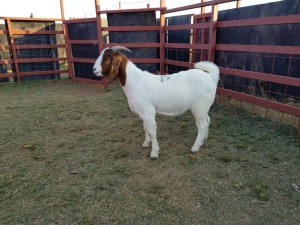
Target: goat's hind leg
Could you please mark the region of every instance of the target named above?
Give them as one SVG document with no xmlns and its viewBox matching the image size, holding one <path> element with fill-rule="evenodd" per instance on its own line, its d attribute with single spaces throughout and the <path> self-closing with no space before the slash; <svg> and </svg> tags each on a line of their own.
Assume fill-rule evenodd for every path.
<svg viewBox="0 0 300 225">
<path fill-rule="evenodd" d="M 206 120 L 207 124 L 205 132 L 205 140 L 209 139 L 208 138 L 209 130 L 210 120 L 210 118 L 207 113 L 206 118 Z"/>
<path fill-rule="evenodd" d="M 145 121 L 143 125 L 144 125 L 145 136 L 145 140 L 142 146 L 142 148 L 149 148 L 151 143 L 151 139 L 150 135 L 147 130 L 146 128 Z"/>
<path fill-rule="evenodd" d="M 204 140 L 208 138 L 208 129 L 210 121 L 210 117 L 206 114 L 202 114 L 201 112 L 193 111 L 192 109 L 193 115 L 194 113 L 195 120 L 198 130 L 198 132 L 197 137 L 191 150 L 193 153 L 198 152 L 200 148 L 203 144 Z"/>
</svg>

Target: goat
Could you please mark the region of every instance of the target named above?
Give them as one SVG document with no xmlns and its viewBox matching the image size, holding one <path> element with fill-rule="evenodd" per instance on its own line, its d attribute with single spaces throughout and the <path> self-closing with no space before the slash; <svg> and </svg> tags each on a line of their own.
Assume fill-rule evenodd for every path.
<svg viewBox="0 0 300 225">
<path fill-rule="evenodd" d="M 219 69 L 214 63 L 201 61 L 195 64 L 193 69 L 176 73 L 169 75 L 155 75 L 141 70 L 124 55 L 120 51 L 131 51 L 125 47 L 119 46 L 115 46 L 111 48 L 105 48 L 94 64 L 93 73 L 99 77 L 106 77 L 108 83 L 116 78 L 122 87 L 128 100 L 129 107 L 134 112 L 138 114 L 143 121 L 143 125 L 145 133 L 145 140 L 142 146 L 144 148 L 149 147 L 152 143 L 152 148 L 150 156 L 151 159 L 156 159 L 159 154 L 159 146 L 156 136 L 157 126 L 155 118 L 157 113 L 169 116 L 174 116 L 182 114 L 188 110 L 191 110 L 195 118 L 196 125 L 198 129 L 197 137 L 191 150 L 194 153 L 198 151 L 203 143 L 208 137 L 208 129 L 210 122 L 210 118 L 208 114 L 210 108 L 214 101 L 219 77 Z"/>
</svg>

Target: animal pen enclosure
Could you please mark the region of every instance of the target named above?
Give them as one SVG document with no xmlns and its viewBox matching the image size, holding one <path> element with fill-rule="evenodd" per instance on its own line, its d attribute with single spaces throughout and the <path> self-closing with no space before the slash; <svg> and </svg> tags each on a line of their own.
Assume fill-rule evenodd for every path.
<svg viewBox="0 0 300 225">
<path fill-rule="evenodd" d="M 164 0 L 160 0 L 160 7 L 156 8 L 149 7 L 138 9 L 114 10 L 101 10 L 101 4 L 100 0 L 95 0 L 96 17 L 72 20 L 66 20 L 64 16 L 63 1 L 61 0 L 62 19 L 18 18 L 2 18 L 6 24 L 0 29 L 1 43 L 0 76 L 1 82 L 16 81 L 20 83 L 24 80 L 44 78 L 51 79 L 59 78 L 60 74 L 67 73 L 71 80 L 103 84 L 92 74 L 92 66 L 102 49 L 116 45 L 121 45 L 130 48 L 133 52 L 127 56 L 140 67 L 154 73 L 166 74 L 192 68 L 194 62 L 205 60 L 213 61 L 220 67 L 221 77 L 217 91 L 218 95 L 236 99 L 291 115 L 299 119 L 300 115 L 300 0 L 286 0 L 279 2 L 240 8 L 240 0 L 215 0 L 169 9 Z M 236 2 L 236 8 L 219 11 L 218 5 L 230 2 Z M 187 14 L 186 10 L 199 8 L 199 14 Z M 300 123 L 298 119 L 298 132 L 300 135 Z M 66 62 L 68 67 L 60 66 Z M 179 12 L 180 16 L 171 16 Z M 210 6 L 210 12 L 205 10 Z M 62 21 L 63 27 L 58 23 Z"/>
</svg>

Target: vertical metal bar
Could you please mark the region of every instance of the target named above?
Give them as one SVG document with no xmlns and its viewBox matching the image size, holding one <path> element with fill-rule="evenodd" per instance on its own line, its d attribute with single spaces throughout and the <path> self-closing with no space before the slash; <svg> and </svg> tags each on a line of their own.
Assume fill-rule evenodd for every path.
<svg viewBox="0 0 300 225">
<path fill-rule="evenodd" d="M 233 87 L 234 88 L 233 80 L 233 76 L 230 76 L 230 82 L 229 84 L 230 86 L 231 91 Z M 233 60 L 231 61 L 235 62 L 235 58 L 236 56 L 235 52 L 232 52 L 232 56 Z M 230 68 L 234 69 L 234 63 L 232 63 L 232 67 Z"/>
<path fill-rule="evenodd" d="M 201 7 L 201 14 L 204 14 L 206 10 L 205 11 L 205 7 Z M 206 0 L 201 0 L 201 3 L 206 2 Z"/>
<path fill-rule="evenodd" d="M 274 74 L 274 70 L 275 64 L 276 54 L 273 54 L 273 58 L 272 65 L 271 74 Z M 266 89 L 266 92 L 269 99 L 270 93 L 271 95 L 271 90 L 272 82 L 269 82 L 268 89 L 267 91 Z M 262 56 L 263 57 L 261 53 L 260 56 L 262 60 L 263 60 Z M 262 70 L 260 70 L 260 72 L 265 72 Z M 259 65 L 256 67 L 259 68 Z M 262 90 L 264 90 L 263 87 Z"/>
<path fill-rule="evenodd" d="M 214 62 L 215 49 L 216 39 L 216 26 L 218 15 L 218 5 L 213 4 L 212 7 L 212 11 L 210 25 L 210 41 L 209 45 L 208 60 L 212 62 Z"/>
<path fill-rule="evenodd" d="M 61 17 L 63 21 L 65 20 L 64 9 L 63 0 L 60 0 L 60 7 L 61 13 Z"/>
<path fill-rule="evenodd" d="M 98 46 L 99 56 L 104 48 L 103 36 L 102 29 L 101 13 L 100 10 L 100 0 L 95 0 L 95 4 L 96 18 L 97 34 L 98 42 Z M 102 85 L 106 87 L 108 86 L 106 79 L 102 79 L 100 83 Z"/>
<path fill-rule="evenodd" d="M 193 33 L 192 44 L 194 44 L 198 42 L 198 29 L 193 29 Z M 196 55 L 197 57 L 197 49 L 192 49 L 192 62 L 196 62 L 197 58 Z M 195 16 L 195 14 L 193 18 L 193 23 L 196 24 L 197 24 L 198 20 Z"/>
<path fill-rule="evenodd" d="M 69 42 L 69 36 L 67 24 L 66 24 L 64 20 L 63 23 L 64 33 L 65 39 L 66 51 L 67 57 L 68 69 L 69 77 L 70 79 L 74 78 L 74 74 L 73 63 L 71 51 L 71 46 Z"/>
<path fill-rule="evenodd" d="M 98 40 L 98 48 L 99 56 L 104 48 L 102 28 L 101 14 L 100 9 L 100 0 L 95 0 L 95 4 L 96 18 L 97 34 Z M 105 87 L 109 86 L 106 80 L 107 79 L 102 79 L 99 83 Z M 121 3 L 119 3 L 120 5 L 121 8 Z"/>
<path fill-rule="evenodd" d="M 96 13 L 100 11 L 100 5 L 99 0 L 95 0 L 95 6 L 96 14 L 98 14 Z"/>
<path fill-rule="evenodd" d="M 292 59 L 292 55 L 289 55 L 289 63 L 288 67 L 287 76 L 288 78 L 290 76 L 291 64 Z M 288 90 L 288 85 L 285 85 L 284 98 L 285 101 L 288 97 L 289 96 L 287 92 Z"/>
<path fill-rule="evenodd" d="M 241 0 L 237 0 L 236 3 L 236 8 L 240 8 L 241 6 Z"/>
<path fill-rule="evenodd" d="M 19 69 L 17 53 L 14 41 L 14 37 L 12 29 L 11 20 L 9 19 L 5 19 L 7 24 L 8 29 L 9 39 L 11 46 L 12 52 L 12 56 L 14 63 L 16 73 L 18 82 L 20 84 L 21 82 L 20 73 Z"/>
<path fill-rule="evenodd" d="M 165 57 L 165 13 L 162 11 L 160 11 L 160 74 L 164 74 L 165 72 L 165 65 L 164 61 Z M 165 0 L 160 0 L 160 6 L 161 8 L 165 7 Z"/>
<path fill-rule="evenodd" d="M 298 134 L 300 137 L 300 118 L 299 116 L 298 127 Z"/>
<path fill-rule="evenodd" d="M 206 29 L 204 28 L 203 28 L 201 30 L 201 44 L 204 44 L 205 42 L 205 33 Z M 203 61 L 204 59 L 204 49 L 201 49 L 200 52 L 200 61 Z M 204 14 L 206 11 L 206 7 L 201 7 L 201 14 Z M 202 18 L 202 23 L 205 23 L 205 17 Z M 201 0 L 201 3 L 205 2 L 207 0 Z"/>
<path fill-rule="evenodd" d="M 206 44 L 206 41 L 205 34 L 207 30 L 206 28 L 202 28 L 201 31 L 201 44 Z M 204 51 L 206 50 L 202 49 L 201 50 L 201 54 L 200 58 L 201 56 L 200 60 L 203 61 L 205 60 L 205 53 Z M 206 23 L 206 19 L 205 15 L 202 19 L 202 22 L 203 24 Z"/>
<path fill-rule="evenodd" d="M 104 45 L 103 40 L 102 25 L 100 9 L 100 5 L 99 0 L 95 0 L 96 19 L 97 29 L 98 44 L 99 54 L 101 54 L 101 50 L 102 51 L 104 47 L 103 45 L 103 43 Z"/>
<path fill-rule="evenodd" d="M 71 53 L 69 41 L 69 37 L 67 25 L 65 22 L 64 8 L 63 1 L 64 0 L 60 0 L 61 15 L 63 24 L 63 30 L 65 41 L 66 53 L 67 57 L 68 71 L 69 75 L 69 79 L 73 79 L 74 77 L 73 63 L 71 57 Z"/>
</svg>

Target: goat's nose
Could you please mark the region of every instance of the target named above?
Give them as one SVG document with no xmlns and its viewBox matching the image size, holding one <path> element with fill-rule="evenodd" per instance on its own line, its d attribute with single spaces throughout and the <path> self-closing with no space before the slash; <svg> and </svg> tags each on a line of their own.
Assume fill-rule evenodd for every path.
<svg viewBox="0 0 300 225">
<path fill-rule="evenodd" d="M 96 68 L 93 68 L 93 71 L 96 71 Z"/>
</svg>

